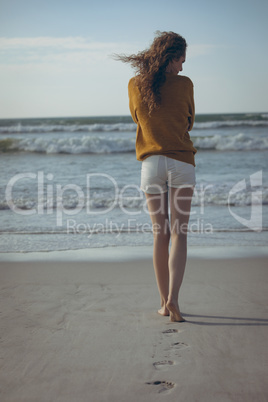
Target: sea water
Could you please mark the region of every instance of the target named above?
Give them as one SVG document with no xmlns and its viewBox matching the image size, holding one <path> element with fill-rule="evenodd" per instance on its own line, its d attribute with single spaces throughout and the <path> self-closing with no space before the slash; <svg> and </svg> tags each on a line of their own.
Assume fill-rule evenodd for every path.
<svg viewBox="0 0 268 402">
<path fill-rule="evenodd" d="M 112 246 L 131 246 L 152 245 L 153 240 L 151 223 L 143 193 L 139 189 L 141 164 L 135 157 L 136 126 L 129 116 L 109 116 L 105 117 L 95 117 L 0 120 L 0 164 L 1 168 L 0 189 L 0 252 L 18 252 L 70 250 Z M 197 183 L 193 197 L 189 227 L 188 244 L 196 246 L 267 246 L 268 209 L 268 113 L 240 114 L 197 115 L 194 127 L 190 134 L 196 148 L 196 173 Z"/>
</svg>

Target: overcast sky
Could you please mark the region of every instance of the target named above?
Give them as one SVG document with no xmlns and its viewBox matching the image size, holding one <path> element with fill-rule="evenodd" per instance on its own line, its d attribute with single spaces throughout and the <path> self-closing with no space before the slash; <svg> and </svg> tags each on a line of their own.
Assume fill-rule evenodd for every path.
<svg viewBox="0 0 268 402">
<path fill-rule="evenodd" d="M 111 58 L 112 53 L 124 53 L 128 54 L 142 50 L 150 45 L 157 30 L 174 31 L 184 36 L 188 43 L 187 59 L 182 74 L 189 76 L 194 83 L 195 91 L 196 113 L 268 112 L 268 81 L 267 77 L 268 65 L 267 41 L 268 37 L 268 0 L 203 0 L 147 0 L 95 0 L 0 0 L 0 118 L 27 117 L 129 115 L 128 107 L 127 84 L 133 73 L 131 67 Z"/>
</svg>

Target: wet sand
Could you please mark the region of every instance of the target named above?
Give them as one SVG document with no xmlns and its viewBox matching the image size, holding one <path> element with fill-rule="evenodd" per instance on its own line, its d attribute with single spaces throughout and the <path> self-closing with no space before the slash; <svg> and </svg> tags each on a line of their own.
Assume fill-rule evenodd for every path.
<svg viewBox="0 0 268 402">
<path fill-rule="evenodd" d="M 1 310 L 0 359 L 0 398 L 1 402 L 58 401 L 71 402 L 134 401 L 218 401 L 268 401 L 267 375 L 268 371 L 267 337 L 268 333 L 267 298 L 268 258 L 264 256 L 225 258 L 189 257 L 180 297 L 180 309 L 187 322 L 175 323 L 157 313 L 160 306 L 151 259 L 133 259 L 129 261 L 88 261 L 84 258 L 67 258 L 68 253 L 61 252 L 59 260 L 42 261 L 47 253 L 39 254 L 35 262 L 26 256 L 20 261 L 0 261 Z"/>
</svg>

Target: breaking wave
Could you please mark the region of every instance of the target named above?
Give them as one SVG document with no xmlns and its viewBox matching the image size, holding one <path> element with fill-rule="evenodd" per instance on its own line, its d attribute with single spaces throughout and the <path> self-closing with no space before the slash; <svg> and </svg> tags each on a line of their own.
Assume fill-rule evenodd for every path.
<svg viewBox="0 0 268 402">
<path fill-rule="evenodd" d="M 109 194 L 95 193 L 89 198 L 85 196 L 81 198 L 74 192 L 70 194 L 64 194 L 62 201 L 57 200 L 56 195 L 51 199 L 43 199 L 32 196 L 16 196 L 8 202 L 5 198 L 0 199 L 0 210 L 17 209 L 23 211 L 34 210 L 38 207 L 44 211 L 66 210 L 87 209 L 87 212 L 94 214 L 96 210 L 98 215 L 101 210 L 120 208 L 125 211 L 130 210 L 134 210 L 139 211 L 143 209 L 145 204 L 145 198 L 140 196 L 120 197 L 115 197 L 114 191 Z M 213 190 L 204 192 L 204 199 L 200 199 L 198 188 L 193 197 L 192 202 L 193 207 L 202 205 L 243 207 L 244 206 L 259 205 L 260 200 L 252 198 L 252 194 L 251 189 L 230 194 L 228 188 L 214 186 Z M 263 186 L 261 203 L 268 206 L 268 188 Z"/>
<path fill-rule="evenodd" d="M 58 138 L 47 138 L 43 136 L 39 136 L 30 138 L 5 138 L 0 141 L 0 152 L 24 152 L 54 154 L 94 154 L 117 153 L 135 152 L 135 137 L 130 138 L 122 136 L 119 137 L 115 135 L 111 136 L 92 135 L 88 136 L 85 135 L 80 137 Z M 200 150 L 237 151 L 268 150 L 268 138 L 257 136 L 251 136 L 240 133 L 235 135 L 229 136 L 217 134 L 212 136 L 198 137 L 192 137 L 195 147 Z"/>
</svg>

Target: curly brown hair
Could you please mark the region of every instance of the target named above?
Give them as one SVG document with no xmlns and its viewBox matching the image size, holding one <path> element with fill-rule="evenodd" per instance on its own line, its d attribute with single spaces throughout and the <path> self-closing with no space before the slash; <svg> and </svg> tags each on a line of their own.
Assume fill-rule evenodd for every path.
<svg viewBox="0 0 268 402">
<path fill-rule="evenodd" d="M 150 115 L 153 110 L 158 108 L 161 103 L 161 94 L 160 89 L 166 79 L 165 73 L 168 65 L 171 61 L 180 59 L 180 57 L 185 56 L 187 45 L 186 40 L 180 35 L 173 32 L 163 32 L 157 31 L 156 36 L 150 48 L 136 54 L 127 56 L 125 55 L 117 55 L 116 58 L 126 63 L 130 63 L 136 70 L 136 83 L 140 90 L 144 102 L 148 107 Z"/>
</svg>

